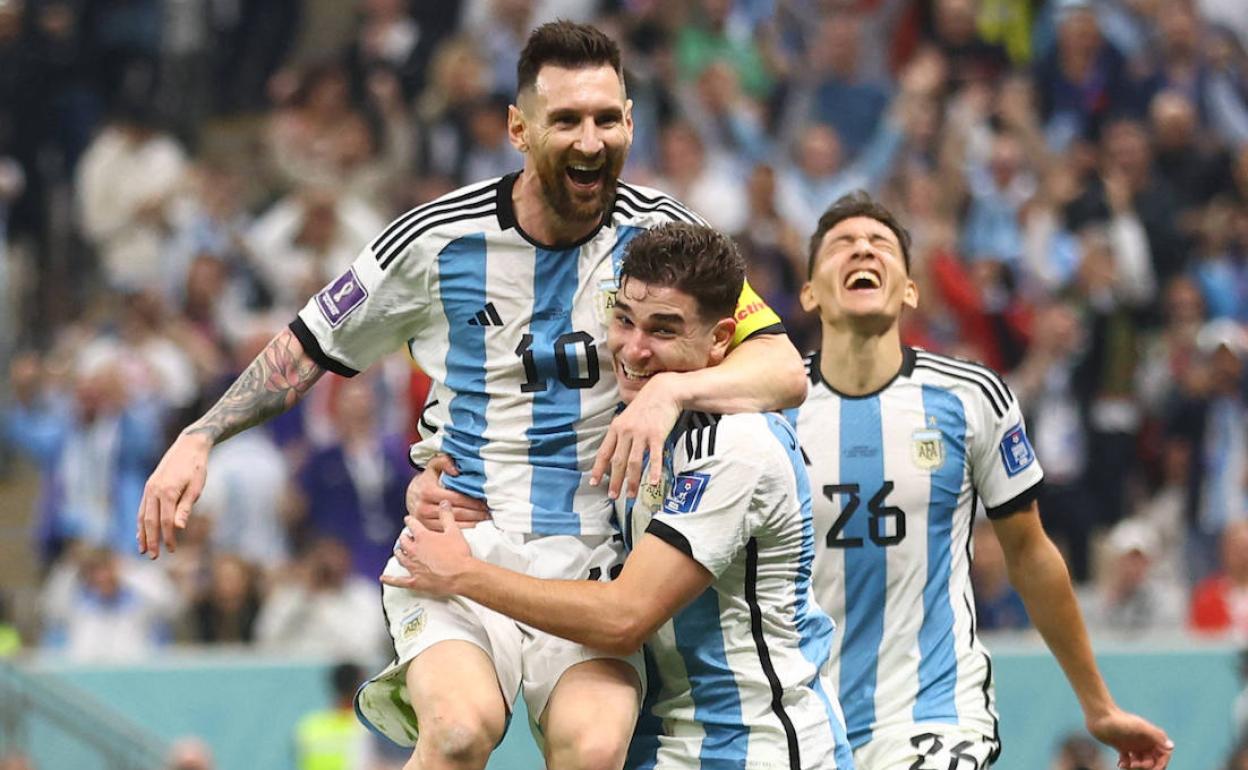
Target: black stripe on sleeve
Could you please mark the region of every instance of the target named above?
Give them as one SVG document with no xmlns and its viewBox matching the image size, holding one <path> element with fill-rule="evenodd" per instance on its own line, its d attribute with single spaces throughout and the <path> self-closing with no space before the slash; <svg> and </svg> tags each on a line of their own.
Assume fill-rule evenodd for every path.
<svg viewBox="0 0 1248 770">
<path fill-rule="evenodd" d="M 1007 405 L 998 402 L 997 398 L 982 378 L 974 376 L 968 373 L 961 373 L 956 370 L 951 370 L 939 365 L 932 361 L 920 358 L 915 363 L 915 369 L 932 371 L 949 378 L 962 381 L 977 387 L 990 405 L 998 419 L 1004 419 L 1006 412 Z"/>
<path fill-rule="evenodd" d="M 762 669 L 768 681 L 771 692 L 771 709 L 783 727 L 787 740 L 790 770 L 802 770 L 798 738 L 793 724 L 784 707 L 783 700 L 783 688 L 772 663 L 763 630 L 763 619 L 757 595 L 758 567 L 758 547 L 756 538 L 751 537 L 746 546 L 747 559 L 745 581 L 745 597 L 749 608 L 751 631 L 756 647 Z"/>
<path fill-rule="evenodd" d="M 1043 478 L 1020 494 L 1000 505 L 989 508 L 986 507 L 986 514 L 990 520 L 1004 518 L 1023 510 L 1036 500 L 1043 485 Z"/>
<path fill-rule="evenodd" d="M 749 334 L 743 341 L 764 335 L 779 334 L 785 334 L 786 330 L 782 322 L 778 322 L 756 330 Z"/>
<path fill-rule="evenodd" d="M 646 533 L 657 537 L 696 561 L 693 555 L 691 546 L 685 535 L 661 520 L 652 519 L 647 526 Z"/>
<path fill-rule="evenodd" d="M 311 331 L 300 317 L 296 316 L 288 327 L 304 348 L 305 353 L 317 364 L 326 370 L 344 377 L 353 377 L 360 372 L 334 359 L 326 354 Z"/>
</svg>

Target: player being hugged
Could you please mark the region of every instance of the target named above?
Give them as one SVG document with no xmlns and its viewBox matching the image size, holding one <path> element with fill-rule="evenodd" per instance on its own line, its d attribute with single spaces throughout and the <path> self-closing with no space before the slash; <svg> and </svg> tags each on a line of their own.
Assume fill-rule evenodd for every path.
<svg viewBox="0 0 1248 770">
<path fill-rule="evenodd" d="M 397 558 L 410 574 L 382 578 L 388 584 L 440 596 L 460 595 L 517 619 L 522 624 L 624 656 L 645 645 L 649 688 L 625 766 L 632 768 L 784 768 L 795 770 L 853 767 L 842 719 L 826 675 L 834 625 L 813 599 L 811 577 L 815 546 L 809 485 L 794 431 L 777 413 L 719 414 L 685 411 L 652 462 L 662 467 L 660 485 L 644 485 L 638 498 L 618 503 L 629 555 L 614 580 L 542 580 L 477 560 L 446 507 L 440 534 L 410 516 Z M 722 361 L 735 331 L 734 307 L 743 282 L 744 263 L 730 240 L 707 227 L 672 223 L 633 239 L 624 258 L 608 339 L 623 400 L 630 403 L 658 373 L 695 371 Z"/>
<path fill-rule="evenodd" d="M 909 235 L 895 217 L 863 192 L 839 198 L 822 216 L 810 244 L 809 278 L 800 295 L 803 307 L 821 317 L 822 346 L 809 360 L 810 393 L 797 414 L 797 433 L 808 456 L 819 549 L 813 574 L 816 596 L 841 629 L 833 649 L 833 669 L 858 767 L 866 770 L 979 770 L 992 764 L 1000 750 L 988 652 L 977 637 L 969 573 L 971 528 L 977 504 L 982 503 L 1006 554 L 1010 579 L 1078 697 L 1090 733 L 1118 750 L 1122 768 L 1165 768 L 1173 748 L 1162 729 L 1116 707 L 1095 664 L 1064 561 L 1042 529 L 1035 499 L 1044 475 L 1029 443 L 1018 403 L 1000 376 L 983 366 L 902 346 L 898 324 L 904 307 L 917 307 L 919 291 L 909 275 Z"/>
<path fill-rule="evenodd" d="M 509 141 L 525 156 L 522 170 L 461 188 L 399 217 L 367 245 L 349 269 L 311 299 L 212 408 L 178 437 L 148 481 L 139 513 L 139 549 L 155 558 L 163 545 L 171 551 L 204 482 L 211 446 L 292 406 L 327 371 L 350 377 L 403 345 L 434 382 L 412 461 L 432 469 L 416 479 L 412 511 L 443 502 L 484 521 L 467 535 L 477 555 L 540 576 L 575 578 L 609 573 L 624 557 L 612 524 L 616 490 L 636 487 L 646 450 L 657 456 L 677 416 L 686 408 L 738 411 L 790 406 L 805 392 L 800 360 L 774 313 L 745 287 L 733 350 L 714 370 L 655 376 L 618 415 L 618 387 L 604 343 L 621 258 L 629 241 L 661 223 L 701 221 L 671 197 L 618 180 L 632 140 L 632 118 L 617 44 L 594 26 L 556 21 L 533 30 L 518 61 L 516 103 L 508 108 Z M 394 662 L 357 693 L 357 711 L 372 727 L 415 751 L 408 768 L 480 770 L 501 738 L 517 693 L 521 691 L 542 735 L 547 766 L 556 770 L 619 770 L 638 714 L 643 671 L 639 657 L 624 657 L 525 629 L 503 615 L 462 599 L 438 600 L 388 586 L 382 597 L 396 651 Z M 597 486 L 609 467 L 610 489 Z"/>
</svg>

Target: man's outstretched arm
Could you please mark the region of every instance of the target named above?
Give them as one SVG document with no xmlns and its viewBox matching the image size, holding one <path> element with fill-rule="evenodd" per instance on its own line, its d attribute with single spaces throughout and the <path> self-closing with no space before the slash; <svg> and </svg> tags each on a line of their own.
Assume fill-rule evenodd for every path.
<svg viewBox="0 0 1248 770">
<path fill-rule="evenodd" d="M 610 472 L 609 496 L 616 499 L 625 485 L 629 498 L 637 495 L 644 458 L 647 451 L 654 457 L 660 457 L 665 439 L 683 410 L 729 413 L 780 410 L 800 405 L 805 398 L 807 381 L 801 357 L 785 333 L 754 335 L 734 348 L 719 365 L 688 372 L 662 372 L 652 377 L 623 412 L 614 419 L 597 455 L 591 474 L 591 483 L 598 483 L 605 472 Z M 662 465 L 651 462 L 650 484 L 659 484 Z"/>
<path fill-rule="evenodd" d="M 1161 770 L 1167 766 L 1173 747 L 1164 731 L 1141 717 L 1122 710 L 1113 700 L 1097 666 L 1064 560 L 1041 526 L 1037 503 L 1033 502 L 1027 508 L 1005 517 L 991 520 L 1006 557 L 1010 580 L 1022 598 L 1032 621 L 1063 670 L 1083 710 L 1086 727 L 1093 736 L 1119 751 L 1119 767 L 1146 770 Z"/>
<path fill-rule="evenodd" d="M 435 596 L 461 595 L 530 626 L 598 650 L 620 655 L 633 654 L 654 631 L 710 585 L 713 576 L 701 564 L 654 535 L 644 535 L 627 559 L 619 576 L 611 581 L 538 579 L 475 559 L 448 509 L 443 510 L 443 532 L 428 530 L 414 516 L 407 517 L 408 530 L 402 534 L 395 554 L 409 576 L 382 576 L 383 583 Z"/>
<path fill-rule="evenodd" d="M 205 415 L 184 430 L 167 451 L 145 485 L 138 513 L 137 539 L 139 550 L 154 559 L 159 557 L 161 540 L 172 553 L 176 548 L 176 529 L 184 528 L 192 506 L 202 491 L 206 478 L 206 465 L 211 448 L 230 437 L 289 409 L 326 371 L 310 358 L 299 341 L 289 329 L 283 329 L 260 353 Z"/>
</svg>

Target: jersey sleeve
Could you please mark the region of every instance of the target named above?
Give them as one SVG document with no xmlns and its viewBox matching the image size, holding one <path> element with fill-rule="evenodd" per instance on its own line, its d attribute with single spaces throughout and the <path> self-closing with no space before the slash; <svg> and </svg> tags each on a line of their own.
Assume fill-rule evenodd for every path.
<svg viewBox="0 0 1248 770">
<path fill-rule="evenodd" d="M 974 444 L 971 448 L 972 466 L 971 470 L 975 488 L 983 502 L 989 518 L 998 518 L 1010 515 L 1027 506 L 1036 498 L 1043 480 L 1043 471 L 1028 438 L 1023 418 L 1016 398 L 1006 389 L 1006 404 L 1003 410 L 986 403 L 982 411 L 984 428 L 974 434 Z"/>
<path fill-rule="evenodd" d="M 743 286 L 735 312 L 737 324 L 732 343 L 733 347 L 757 334 L 779 334 L 785 331 L 782 321 L 778 315 L 755 291 L 746 280 Z"/>
<path fill-rule="evenodd" d="M 422 257 L 422 250 L 415 244 L 402 256 L 384 269 L 370 247 L 365 248 L 346 271 L 310 298 L 291 323 L 290 328 L 311 358 L 323 368 L 343 376 L 353 376 L 406 342 L 425 319 L 430 293 L 429 264 Z"/>
<path fill-rule="evenodd" d="M 670 486 L 659 509 L 654 514 L 646 531 L 682 551 L 718 578 L 746 545 L 755 528 L 753 499 L 761 477 L 761 466 L 747 446 L 732 446 L 746 442 L 713 424 L 692 428 L 679 438 L 673 451 Z"/>
</svg>

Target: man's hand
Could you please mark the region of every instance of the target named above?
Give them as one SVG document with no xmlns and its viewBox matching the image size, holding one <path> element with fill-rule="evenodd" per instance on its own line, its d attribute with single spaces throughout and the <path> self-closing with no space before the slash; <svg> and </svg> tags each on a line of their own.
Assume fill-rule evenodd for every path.
<svg viewBox="0 0 1248 770">
<path fill-rule="evenodd" d="M 469 528 L 490 518 L 486 504 L 479 500 L 445 488 L 441 485 L 441 475 L 459 476 L 459 471 L 450 456 L 439 454 L 430 461 L 423 472 L 412 479 L 406 491 L 406 506 L 408 514 L 418 519 L 425 528 L 438 532 L 442 531 L 441 504 L 445 502 L 450 506 L 454 521 L 460 527 Z"/>
<path fill-rule="evenodd" d="M 599 484 L 605 471 L 610 470 L 609 498 L 618 499 L 623 484 L 627 481 L 627 497 L 637 497 L 644 458 L 647 450 L 651 459 L 648 483 L 654 485 L 661 483 L 662 466 L 661 459 L 664 444 L 681 412 L 681 401 L 674 392 L 675 373 L 660 373 L 653 376 L 623 412 L 615 417 L 597 454 L 590 476 L 591 485 Z"/>
<path fill-rule="evenodd" d="M 182 433 L 165 454 L 145 485 L 138 513 L 136 538 L 140 552 L 154 559 L 158 558 L 162 539 L 169 552 L 176 551 L 176 530 L 185 528 L 193 505 L 202 492 L 206 478 L 206 468 L 212 443 L 208 436 L 198 433 Z"/>
<path fill-rule="evenodd" d="M 1164 770 L 1168 765 L 1174 746 L 1163 730 L 1137 715 L 1115 708 L 1104 715 L 1087 721 L 1087 729 L 1096 739 L 1118 751 L 1119 755 L 1118 768 L 1146 770 Z"/>
<path fill-rule="evenodd" d="M 414 591 L 431 596 L 442 597 L 456 595 L 455 578 L 467 570 L 473 558 L 468 544 L 456 523 L 450 504 L 444 501 L 439 507 L 441 522 L 441 531 L 436 532 L 425 527 L 417 517 L 408 515 L 405 519 L 406 528 L 400 536 L 395 548 L 396 559 L 409 573 L 405 576 L 382 575 L 381 580 L 385 584 Z"/>
</svg>

